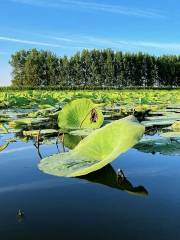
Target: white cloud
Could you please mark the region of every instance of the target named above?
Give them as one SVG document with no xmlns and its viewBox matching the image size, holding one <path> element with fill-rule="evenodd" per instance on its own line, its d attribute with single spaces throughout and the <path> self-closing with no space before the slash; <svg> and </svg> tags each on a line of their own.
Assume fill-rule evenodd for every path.
<svg viewBox="0 0 180 240">
<path fill-rule="evenodd" d="M 180 43 L 170 42 L 157 42 L 141 41 L 117 41 L 121 44 L 128 47 L 134 47 L 138 48 L 138 47 L 146 49 L 150 48 L 153 49 L 159 49 L 171 51 L 179 51 L 180 49 Z"/>
<path fill-rule="evenodd" d="M 64 35 L 59 36 L 55 37 L 56 36 L 50 36 L 46 35 L 47 38 L 49 38 L 53 39 L 62 44 L 62 41 L 66 47 L 70 43 L 76 45 L 81 45 L 81 48 L 91 48 L 89 49 L 96 48 L 102 48 L 127 49 L 125 50 L 131 49 L 148 51 L 148 49 L 154 49 L 165 50 L 165 52 L 170 51 L 179 51 L 180 49 L 180 43 L 176 42 L 163 42 L 145 41 L 139 40 L 135 41 L 120 39 L 116 39 L 97 37 L 92 36 L 76 35 L 70 36 Z"/>
<path fill-rule="evenodd" d="M 106 4 L 93 2 L 89 2 L 70 0 L 49 1 L 45 0 L 11 0 L 9 1 L 13 2 L 30 5 L 42 7 L 61 8 L 72 8 L 86 10 L 106 12 L 118 14 L 123 15 L 139 17 L 151 18 L 158 17 L 164 17 L 162 13 L 156 10 L 152 9 L 141 9 L 132 7 L 132 8 L 119 5 L 115 4 Z"/>
<path fill-rule="evenodd" d="M 42 41 L 36 41 L 21 39 L 14 37 L 12 37 L 0 36 L 0 41 L 12 42 L 21 44 L 34 45 L 38 46 L 54 48 L 71 49 L 75 49 L 80 50 L 84 48 L 90 49 L 95 48 L 107 48 L 120 49 L 129 50 L 134 49 L 137 51 L 139 50 L 148 51 L 148 49 L 154 49 L 165 50 L 165 52 L 170 51 L 179 51 L 180 49 L 180 43 L 176 42 L 167 42 L 141 41 L 143 40 L 132 41 L 120 39 L 116 39 L 97 37 L 93 36 L 77 35 L 73 35 L 69 36 L 64 34 L 64 35 L 51 36 L 47 35 L 39 35 L 47 39 L 55 40 L 50 43 Z M 0 51 L 1 56 L 2 55 L 9 54 L 8 52 Z"/>
<path fill-rule="evenodd" d="M 14 38 L 8 37 L 0 36 L 0 41 L 6 41 L 19 43 L 23 44 L 36 45 L 44 46 L 55 47 L 62 47 L 62 46 L 55 44 L 48 43 L 36 41 L 26 40 Z"/>
</svg>

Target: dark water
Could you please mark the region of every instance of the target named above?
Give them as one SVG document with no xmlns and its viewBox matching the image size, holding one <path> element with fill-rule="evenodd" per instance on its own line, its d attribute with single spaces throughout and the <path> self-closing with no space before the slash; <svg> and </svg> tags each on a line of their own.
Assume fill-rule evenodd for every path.
<svg viewBox="0 0 180 240">
<path fill-rule="evenodd" d="M 66 240 L 69 239 L 108 239 L 139 240 L 143 239 L 150 240 L 155 239 L 162 240 L 171 239 L 176 240 L 180 239 L 180 156 L 166 156 L 158 154 L 154 155 L 137 151 L 139 150 L 132 149 L 119 157 L 110 165 L 98 172 L 92 174 L 85 179 L 73 178 L 63 178 L 51 176 L 43 173 L 38 170 L 37 165 L 39 158 L 37 151 L 31 141 L 27 143 L 19 142 L 11 143 L 4 151 L 0 153 L 0 236 L 2 240 L 12 240 L 16 239 L 20 240 L 41 239 L 45 240 L 56 239 Z M 40 147 L 42 155 L 45 156 L 57 152 L 56 145 L 44 145 Z M 122 183 L 117 180 L 116 172 L 118 168 L 122 168 L 127 178 L 126 181 Z M 17 218 L 17 210 L 22 208 L 25 214 L 24 218 Z"/>
</svg>

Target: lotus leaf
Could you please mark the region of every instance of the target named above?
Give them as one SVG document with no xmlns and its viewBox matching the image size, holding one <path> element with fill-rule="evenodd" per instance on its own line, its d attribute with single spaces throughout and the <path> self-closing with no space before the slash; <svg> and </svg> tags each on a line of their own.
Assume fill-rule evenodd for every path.
<svg viewBox="0 0 180 240">
<path fill-rule="evenodd" d="M 146 127 L 161 126 L 167 126 L 172 124 L 177 120 L 174 120 L 170 119 L 170 121 L 167 117 L 167 119 L 161 120 L 146 121 L 142 121 L 141 124 L 142 124 Z"/>
<path fill-rule="evenodd" d="M 69 149 L 74 149 L 79 143 L 82 139 L 80 136 L 76 135 L 74 135 L 64 134 L 64 146 L 68 148 Z"/>
<path fill-rule="evenodd" d="M 71 135 L 77 136 L 75 135 L 80 136 L 87 136 L 93 132 L 95 130 L 93 129 L 89 128 L 91 129 L 79 129 L 72 131 L 69 132 L 70 136 Z"/>
<path fill-rule="evenodd" d="M 167 133 L 162 133 L 161 135 L 162 137 L 171 138 L 176 138 L 180 139 L 180 132 L 165 132 Z"/>
<path fill-rule="evenodd" d="M 65 129 L 70 129 L 89 128 L 99 128 L 103 123 L 103 115 L 99 108 L 90 100 L 88 99 L 77 99 L 65 105 L 63 109 L 59 112 L 58 120 L 58 124 L 60 128 Z"/>
<path fill-rule="evenodd" d="M 116 158 L 122 153 L 126 151 L 137 143 L 141 138 L 144 132 L 144 126 L 136 122 L 124 119 L 113 122 L 93 132 L 88 136 L 81 141 L 72 151 L 60 154 L 56 154 L 52 156 L 46 158 L 41 161 L 39 165 L 39 169 L 46 173 L 58 176 L 63 176 L 72 177 L 84 175 L 102 168 L 103 167 L 114 160 Z"/>
<path fill-rule="evenodd" d="M 49 118 L 23 118 L 25 119 L 21 118 L 23 119 L 12 120 L 14 121 L 9 122 L 10 127 L 16 128 L 20 128 L 24 126 L 30 126 L 34 125 L 43 124 L 47 123 L 49 120 Z"/>
<path fill-rule="evenodd" d="M 179 141 L 175 139 L 173 140 L 169 138 L 157 138 L 159 139 L 153 138 L 146 138 L 148 139 L 143 139 L 133 148 L 135 148 L 140 151 L 147 153 L 153 153 L 151 154 L 159 153 L 165 155 L 179 155 L 180 153 L 180 143 Z"/>
<path fill-rule="evenodd" d="M 58 131 L 54 129 L 44 129 L 40 130 L 40 135 L 43 136 L 53 136 L 58 134 Z M 23 131 L 23 135 L 26 136 L 32 137 L 33 136 L 37 136 L 39 134 L 39 130 L 32 130 L 30 131 Z"/>
</svg>

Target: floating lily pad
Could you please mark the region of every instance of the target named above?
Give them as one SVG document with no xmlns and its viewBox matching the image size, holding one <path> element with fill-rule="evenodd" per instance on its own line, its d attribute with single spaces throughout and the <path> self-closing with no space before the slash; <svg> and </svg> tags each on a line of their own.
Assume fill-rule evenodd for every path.
<svg viewBox="0 0 180 240">
<path fill-rule="evenodd" d="M 179 141 L 175 139 L 173 140 L 169 138 L 157 138 L 159 139 L 153 138 L 144 138 L 146 139 L 142 139 L 136 146 L 133 147 L 140 151 L 147 153 L 153 153 L 151 154 L 159 153 L 165 155 L 180 155 L 180 143 Z"/>
<path fill-rule="evenodd" d="M 168 109 L 180 109 L 180 104 L 170 104 L 172 105 L 168 105 L 167 108 Z"/>
<path fill-rule="evenodd" d="M 180 132 L 180 121 L 176 121 L 176 122 L 172 124 L 171 129 L 172 127 L 173 131 L 178 131 L 179 130 Z"/>
<path fill-rule="evenodd" d="M 34 125 L 35 127 L 35 125 L 46 124 L 49 120 L 49 118 L 23 118 L 25 119 L 20 119 L 14 120 L 10 122 L 9 123 L 10 127 L 16 128 L 20 128 L 24 126 L 30 126 Z"/>
<path fill-rule="evenodd" d="M 172 114 L 169 116 L 158 116 L 150 117 L 146 117 L 145 120 L 152 121 L 164 121 L 171 120 L 175 121 L 180 119 L 180 114 Z"/>
<path fill-rule="evenodd" d="M 58 154 L 48 157 L 42 160 L 39 165 L 39 169 L 46 173 L 59 176 L 63 176 L 72 177 L 84 175 L 102 168 L 106 165 L 111 162 L 122 153 L 126 151 L 138 142 L 141 138 L 144 132 L 144 127 L 140 124 L 136 122 L 131 121 L 122 119 L 109 124 L 95 131 L 85 138 L 71 151 L 66 153 Z"/>
<path fill-rule="evenodd" d="M 160 120 L 156 119 L 158 120 L 148 121 L 142 121 L 141 124 L 142 124 L 146 127 L 161 126 L 168 126 L 173 124 L 176 120 L 174 119 L 175 120 L 169 119 L 171 120 L 167 119 Z"/>
<path fill-rule="evenodd" d="M 63 109 L 59 112 L 58 120 L 58 124 L 60 128 L 65 129 L 70 129 L 89 128 L 98 128 L 103 124 L 103 120 L 104 120 L 102 112 L 100 110 L 91 100 L 87 99 L 77 99 L 65 105 Z"/>
<path fill-rule="evenodd" d="M 167 133 L 162 133 L 161 135 L 162 137 L 171 138 L 176 138 L 174 139 L 179 138 L 180 140 L 180 132 L 165 132 Z"/>
<path fill-rule="evenodd" d="M 34 137 L 32 136 L 37 136 L 39 133 L 40 131 L 40 135 L 43 136 L 54 136 L 58 134 L 58 131 L 54 129 L 43 129 L 39 131 L 39 130 L 24 131 L 23 130 L 23 135 L 25 136 Z"/>
<path fill-rule="evenodd" d="M 4 134 L 13 133 L 19 133 L 23 130 L 19 129 L 16 129 L 8 127 L 8 132 L 4 132 L 1 128 L 0 130 L 0 134 Z"/>
<path fill-rule="evenodd" d="M 0 114 L 0 122 L 3 123 L 1 122 L 6 122 L 10 121 L 11 118 L 10 117 L 8 114 Z"/>
</svg>

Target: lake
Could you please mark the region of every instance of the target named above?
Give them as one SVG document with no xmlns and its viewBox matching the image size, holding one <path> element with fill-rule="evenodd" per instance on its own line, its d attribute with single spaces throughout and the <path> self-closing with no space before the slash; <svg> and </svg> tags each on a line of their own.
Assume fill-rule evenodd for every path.
<svg viewBox="0 0 180 240">
<path fill-rule="evenodd" d="M 133 148 L 120 156 L 109 165 L 98 171 L 81 178 L 75 178 L 55 177 L 44 173 L 39 170 L 37 165 L 40 160 L 38 152 L 34 145 L 32 139 L 24 143 L 20 138 L 15 142 L 11 142 L 0 154 L 0 233 L 1 239 L 6 240 L 16 239 L 20 240 L 41 239 L 45 240 L 54 239 L 110 239 L 137 240 L 144 239 L 148 240 L 157 239 L 159 240 L 180 239 L 180 224 L 179 220 L 180 212 L 180 156 L 178 147 L 176 153 L 165 154 L 156 152 L 148 153 Z M 44 144 L 40 146 L 40 154 L 44 157 L 58 152 L 56 144 Z M 118 169 L 122 169 L 126 177 L 123 182 L 119 181 L 116 173 Z M 6 139 L 13 138 L 15 134 L 1 134 L 0 142 L 4 142 Z M 24 216 L 18 218 L 17 213 L 20 208 L 24 212 Z M 62 151 L 62 145 L 59 143 L 59 150 Z M 156 138 L 158 134 L 153 137 Z"/>
</svg>

